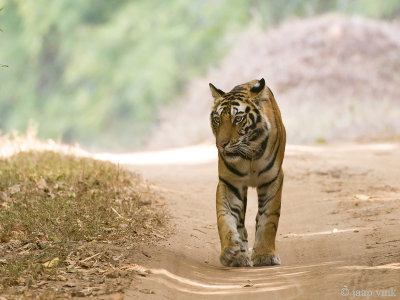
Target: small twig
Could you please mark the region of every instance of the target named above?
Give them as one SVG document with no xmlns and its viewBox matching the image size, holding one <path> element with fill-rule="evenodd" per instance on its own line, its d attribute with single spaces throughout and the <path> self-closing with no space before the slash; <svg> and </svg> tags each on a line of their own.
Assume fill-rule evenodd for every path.
<svg viewBox="0 0 400 300">
<path fill-rule="evenodd" d="M 159 238 L 164 239 L 165 239 L 165 237 L 155 232 L 153 232 L 154 235 Z"/>
<path fill-rule="evenodd" d="M 111 208 L 115 214 L 116 213 L 118 216 L 119 217 L 124 221 L 124 222 L 129 223 L 129 220 L 128 220 L 121 215 L 112 207 Z"/>
<path fill-rule="evenodd" d="M 87 258 L 80 261 L 80 263 L 82 263 L 91 259 L 101 254 L 101 252 L 98 253 L 93 255 Z"/>
<path fill-rule="evenodd" d="M 376 242 L 376 244 L 384 244 L 389 243 L 396 242 L 400 241 L 400 240 L 388 240 L 390 241 L 380 242 Z"/>
</svg>

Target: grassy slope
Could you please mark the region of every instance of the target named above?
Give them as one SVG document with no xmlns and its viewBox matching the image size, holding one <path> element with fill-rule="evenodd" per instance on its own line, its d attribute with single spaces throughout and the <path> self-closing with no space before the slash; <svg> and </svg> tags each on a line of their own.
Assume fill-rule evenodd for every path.
<svg viewBox="0 0 400 300">
<path fill-rule="evenodd" d="M 118 247 L 130 247 L 153 240 L 166 218 L 154 207 L 155 195 L 151 188 L 137 176 L 114 164 L 51 151 L 20 152 L 0 161 L 0 293 L 16 294 L 39 291 L 44 281 L 48 287 L 50 281 L 78 281 L 70 288 L 58 288 L 56 294 L 68 295 L 79 295 L 79 281 L 86 270 L 95 269 L 91 277 L 86 276 L 85 281 L 92 279 L 91 287 L 99 277 L 107 276 L 108 272 L 114 272 L 120 261 L 113 260 L 112 249 L 124 255 Z M 100 285 L 97 294 L 107 293 Z"/>
</svg>

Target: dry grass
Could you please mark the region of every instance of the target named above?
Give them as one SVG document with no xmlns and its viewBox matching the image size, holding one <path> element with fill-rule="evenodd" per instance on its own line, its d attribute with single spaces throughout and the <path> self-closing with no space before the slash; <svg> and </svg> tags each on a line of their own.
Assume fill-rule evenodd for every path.
<svg viewBox="0 0 400 300">
<path fill-rule="evenodd" d="M 57 286 L 53 292 L 62 297 L 81 294 L 79 281 L 84 273 L 89 271 L 92 281 L 89 286 L 94 286 L 97 279 L 106 277 L 108 272 L 115 273 L 124 258 L 129 257 L 129 251 L 136 246 L 156 239 L 165 222 L 166 217 L 157 208 L 157 196 L 148 185 L 138 176 L 117 165 L 67 153 L 50 151 L 23 151 L 1 159 L 0 166 L 0 294 L 4 293 L 15 296 L 19 294 L 32 295 L 43 286 Z M 97 295 L 108 292 L 98 281 Z M 60 286 L 60 282 L 75 281 L 70 287 Z M 96 295 L 93 291 L 82 295 Z"/>
</svg>

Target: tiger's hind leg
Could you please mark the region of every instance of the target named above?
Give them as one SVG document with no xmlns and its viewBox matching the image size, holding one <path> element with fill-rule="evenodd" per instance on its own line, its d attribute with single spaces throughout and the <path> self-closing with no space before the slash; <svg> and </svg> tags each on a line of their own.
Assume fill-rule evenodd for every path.
<svg viewBox="0 0 400 300">
<path fill-rule="evenodd" d="M 257 188 L 257 191 L 259 200 L 258 213 L 256 219 L 256 233 L 255 242 L 252 255 L 253 266 L 261 266 L 280 265 L 281 261 L 275 250 L 275 239 L 280 215 L 282 187 L 283 181 L 283 174 L 269 186 L 262 188 Z"/>
<path fill-rule="evenodd" d="M 231 184 L 225 181 L 220 181 L 217 190 L 217 204 L 216 202 L 218 227 L 221 244 L 220 262 L 225 266 L 234 267 L 246 267 L 250 266 L 250 259 L 248 253 L 247 232 L 244 226 L 244 217 L 246 206 L 245 202 L 246 198 L 244 194 L 244 188 L 242 192 Z"/>
</svg>

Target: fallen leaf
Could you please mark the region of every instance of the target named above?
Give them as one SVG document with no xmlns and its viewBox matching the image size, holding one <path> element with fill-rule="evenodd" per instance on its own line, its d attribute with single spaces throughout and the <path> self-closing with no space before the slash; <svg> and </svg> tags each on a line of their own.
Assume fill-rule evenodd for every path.
<svg viewBox="0 0 400 300">
<path fill-rule="evenodd" d="M 41 176 L 40 181 L 39 179 L 36 183 L 38 188 L 42 190 L 48 190 L 48 187 L 46 182 L 44 178 L 42 177 Z"/>
<path fill-rule="evenodd" d="M 19 184 L 9 187 L 9 190 L 11 194 L 15 194 L 19 192 L 20 192 L 21 189 Z"/>
<path fill-rule="evenodd" d="M 165 237 L 159 234 L 155 233 L 153 233 L 154 235 L 155 236 L 162 239 L 165 239 Z"/>
<path fill-rule="evenodd" d="M 36 284 L 39 288 L 40 287 L 48 284 L 48 282 L 44 281 L 43 281 L 39 282 Z"/>
<path fill-rule="evenodd" d="M 25 279 L 21 277 L 20 276 L 17 280 L 18 283 L 20 284 L 24 284 L 25 283 Z"/>
<path fill-rule="evenodd" d="M 3 231 L 0 237 L 0 242 L 3 243 L 8 243 L 10 240 L 10 236 L 4 232 Z"/>
<path fill-rule="evenodd" d="M 76 287 L 76 284 L 74 283 L 70 283 L 70 282 L 63 285 L 66 287 Z"/>
<path fill-rule="evenodd" d="M 148 200 L 141 200 L 140 202 L 139 200 L 139 205 L 150 205 L 152 202 Z"/>
<path fill-rule="evenodd" d="M 59 258 L 57 258 L 59 257 L 55 258 L 42 264 L 43 266 L 47 268 L 51 268 L 56 267 L 59 263 Z"/>
<path fill-rule="evenodd" d="M 324 191 L 327 193 L 334 193 L 339 192 L 342 190 L 338 189 L 329 189 Z"/>
<path fill-rule="evenodd" d="M 145 294 L 154 294 L 156 293 L 152 290 L 148 289 L 142 289 L 138 291 Z"/>
<path fill-rule="evenodd" d="M 119 277 L 119 273 L 115 270 L 111 270 L 107 272 L 106 271 L 105 276 L 108 278 L 117 278 Z"/>
<path fill-rule="evenodd" d="M 364 201 L 369 199 L 372 198 L 368 195 L 362 194 L 358 194 L 354 195 L 354 199 L 355 197 L 356 199 Z"/>
<path fill-rule="evenodd" d="M 57 275 L 57 278 L 61 281 L 67 281 L 68 280 L 65 276 L 61 275 Z"/>
<path fill-rule="evenodd" d="M 67 272 L 68 273 L 76 273 L 79 271 L 77 269 L 71 268 L 72 269 L 68 269 Z"/>
<path fill-rule="evenodd" d="M 74 297 L 86 297 L 90 295 L 91 293 L 91 291 L 89 290 L 84 290 L 80 291 L 75 291 L 70 294 Z"/>
<path fill-rule="evenodd" d="M 4 201 L 10 201 L 10 199 L 7 194 L 8 193 L 2 192 L 0 192 L 0 199 L 2 199 Z"/>
<path fill-rule="evenodd" d="M 142 271 L 138 271 L 137 274 L 143 277 L 145 277 L 149 274 L 147 273 Z"/>
<path fill-rule="evenodd" d="M 85 261 L 86 262 L 80 262 L 79 265 L 80 266 L 86 269 L 88 269 L 92 267 L 93 265 L 93 263 Z"/>
</svg>

